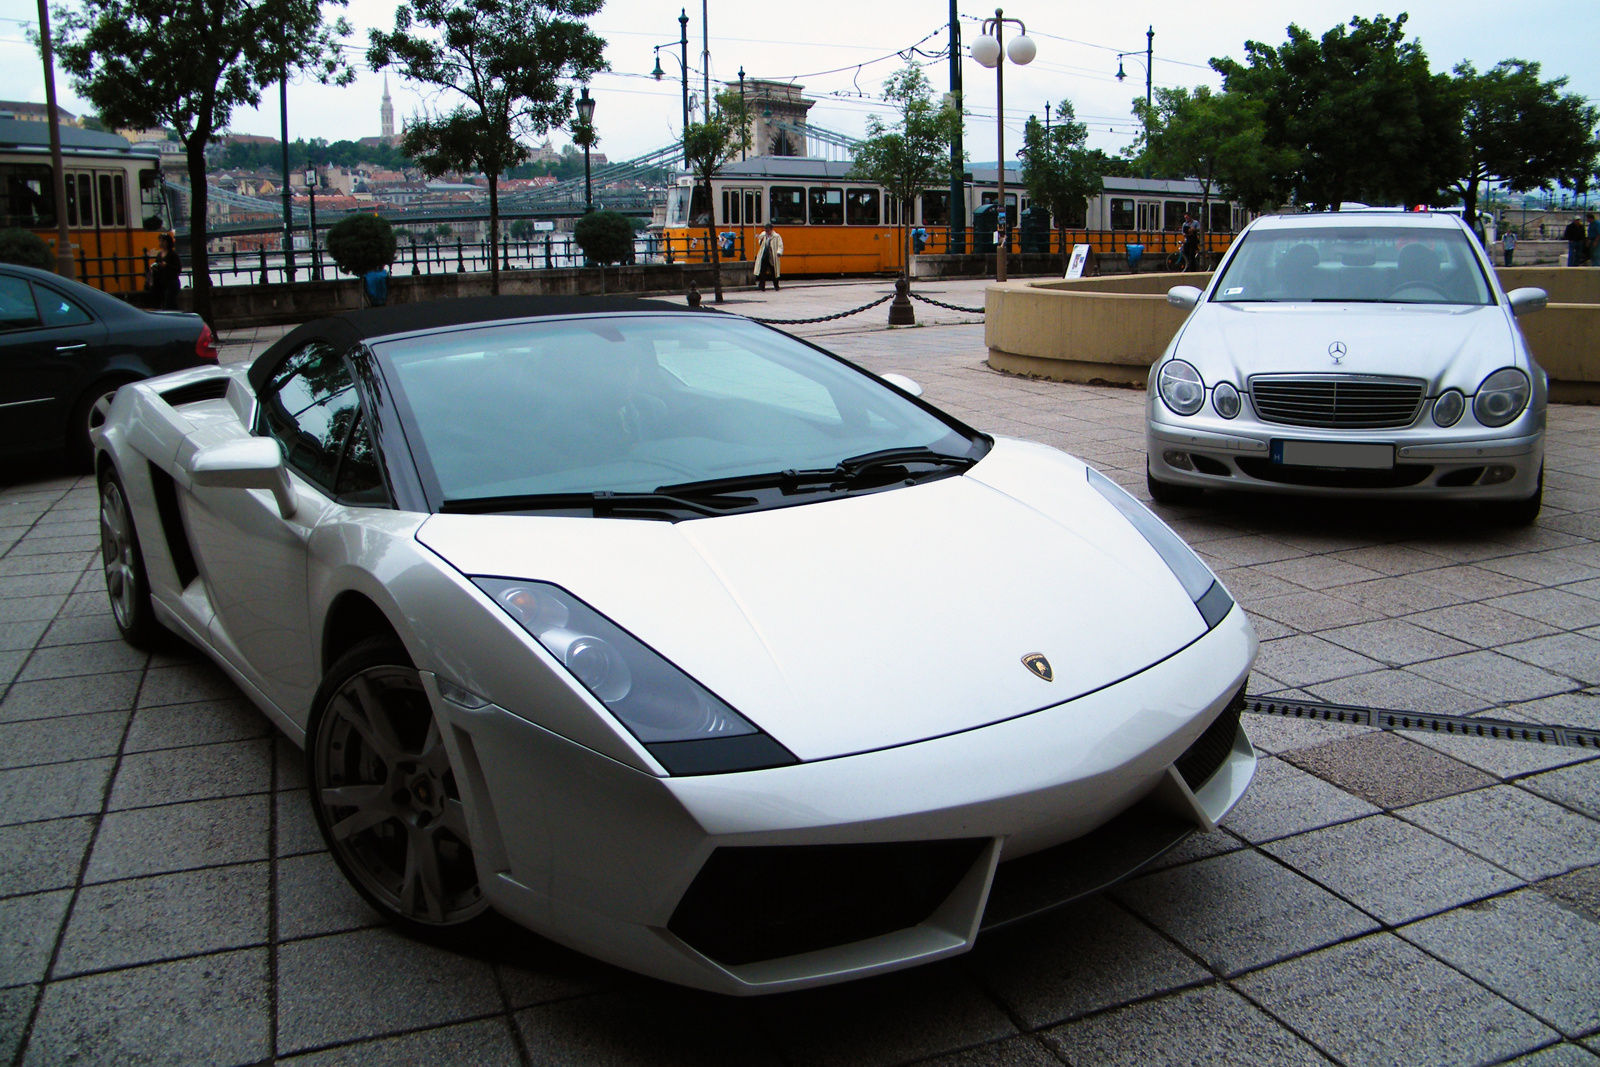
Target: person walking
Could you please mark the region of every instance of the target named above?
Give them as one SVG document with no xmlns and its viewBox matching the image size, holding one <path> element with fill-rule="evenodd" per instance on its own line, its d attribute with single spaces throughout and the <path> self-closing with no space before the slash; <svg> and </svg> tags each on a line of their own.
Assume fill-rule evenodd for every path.
<svg viewBox="0 0 1600 1067">
<path fill-rule="evenodd" d="M 1185 212 L 1181 229 L 1182 235 L 1182 272 L 1191 272 L 1197 270 L 1200 247 L 1200 223 L 1189 214 Z"/>
<path fill-rule="evenodd" d="M 1502 241 L 1504 256 L 1504 265 L 1510 268 L 1513 264 L 1514 251 L 1517 241 L 1517 237 L 1514 231 L 1508 229 L 1502 233 Z"/>
<path fill-rule="evenodd" d="M 1581 219 L 1575 216 L 1563 232 L 1563 240 L 1567 241 L 1568 249 L 1567 266 L 1572 267 L 1580 266 L 1584 259 L 1587 234 Z"/>
<path fill-rule="evenodd" d="M 171 232 L 162 232 L 158 239 L 158 251 L 149 268 L 147 288 L 154 292 L 157 306 L 165 310 L 176 310 L 179 290 L 181 286 L 181 264 Z"/>
<path fill-rule="evenodd" d="M 1588 262 L 1590 266 L 1600 267 L 1600 224 L 1597 220 L 1594 211 L 1587 214 L 1588 223 L 1586 238 L 1587 244 Z"/>
<path fill-rule="evenodd" d="M 755 265 L 759 291 L 764 291 L 768 280 L 772 282 L 774 291 L 780 291 L 779 281 L 781 274 L 781 259 L 784 249 L 782 237 L 775 230 L 773 224 L 768 221 L 758 239 L 758 248 Z"/>
</svg>

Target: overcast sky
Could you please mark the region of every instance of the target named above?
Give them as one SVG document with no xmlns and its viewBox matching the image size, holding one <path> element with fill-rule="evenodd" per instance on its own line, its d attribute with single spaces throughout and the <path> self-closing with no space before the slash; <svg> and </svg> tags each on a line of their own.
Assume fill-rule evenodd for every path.
<svg viewBox="0 0 1600 1067">
<path fill-rule="evenodd" d="M 1360 0 L 1147 0 L 1065 4 L 1055 0 L 1015 0 L 1004 14 L 1024 21 L 1039 50 L 1029 67 L 1006 66 L 1007 155 L 1015 151 L 1025 117 L 1067 98 L 1091 128 L 1091 145 L 1116 152 L 1131 141 L 1130 99 L 1143 94 L 1145 30 L 1153 26 L 1156 86 L 1220 84 L 1206 63 L 1212 56 L 1242 57 L 1247 38 L 1280 45 L 1291 21 L 1318 35 L 1351 15 L 1410 13 L 1406 32 L 1419 39 L 1435 70 L 1444 71 L 1465 58 L 1482 69 L 1510 56 L 1542 63 L 1544 77 L 1569 76 L 1569 90 L 1600 100 L 1600 5 L 1593 0 L 1549 0 L 1526 9 L 1498 0 L 1422 0 L 1379 6 Z M 834 0 L 760 4 L 743 0 L 708 0 L 711 81 L 735 81 L 742 65 L 748 77 L 795 81 L 818 102 L 809 115 L 813 125 L 860 136 L 884 78 L 904 65 L 895 52 L 915 46 L 936 54 L 947 42 L 948 0 L 905 0 L 893 3 Z M 593 81 L 600 149 L 615 160 L 641 155 L 676 139 L 681 110 L 676 43 L 681 0 L 609 0 L 591 25 L 606 41 L 610 70 Z M 349 42 L 360 72 L 355 84 L 338 90 L 303 81 L 289 85 L 290 136 L 334 140 L 378 134 L 383 75 L 366 70 L 363 59 L 367 27 L 393 28 L 394 0 L 352 0 L 343 13 L 356 28 Z M 0 98 L 43 101 L 42 74 L 22 35 L 37 16 L 30 0 L 0 0 Z M 971 160 L 994 160 L 996 152 L 996 76 L 967 57 L 963 66 L 968 109 L 966 145 Z M 275 89 L 258 108 L 235 111 L 231 126 L 236 132 L 278 136 L 280 117 Z M 390 87 L 398 118 L 440 105 L 442 99 L 390 75 Z M 700 93 L 702 9 L 696 1 L 689 13 L 691 89 Z M 975 18 L 993 14 L 968 2 L 962 9 L 963 39 L 968 45 L 979 32 Z M 62 106 L 79 113 L 87 108 L 58 73 Z M 937 61 L 926 70 L 941 92 L 948 87 L 948 61 Z M 666 80 L 653 82 L 654 45 L 670 43 L 661 58 Z M 1123 60 L 1126 81 L 1114 78 L 1119 50 L 1136 52 Z"/>
</svg>

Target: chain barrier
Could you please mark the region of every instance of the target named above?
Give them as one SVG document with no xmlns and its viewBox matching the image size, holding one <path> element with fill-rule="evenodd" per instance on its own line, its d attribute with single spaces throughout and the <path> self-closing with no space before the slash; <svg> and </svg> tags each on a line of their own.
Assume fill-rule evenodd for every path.
<svg viewBox="0 0 1600 1067">
<path fill-rule="evenodd" d="M 745 316 L 753 321 L 774 325 L 791 325 L 806 324 L 830 321 L 839 319 L 860 313 L 882 304 L 894 298 L 892 293 L 872 302 L 851 310 L 829 315 L 812 318 L 790 319 L 766 318 L 754 316 Z"/>
<path fill-rule="evenodd" d="M 958 312 L 978 314 L 983 314 L 987 311 L 985 307 L 969 307 L 950 304 L 935 300 L 921 295 L 915 292 L 908 292 L 909 297 L 939 307 Z"/>
</svg>

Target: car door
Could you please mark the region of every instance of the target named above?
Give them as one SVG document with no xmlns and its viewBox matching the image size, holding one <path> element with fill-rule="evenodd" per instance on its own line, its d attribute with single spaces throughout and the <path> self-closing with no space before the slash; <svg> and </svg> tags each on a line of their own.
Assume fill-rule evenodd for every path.
<svg viewBox="0 0 1600 1067">
<path fill-rule="evenodd" d="M 31 283 L 28 278 L 0 272 L 0 448 L 17 451 L 57 445 L 76 397 L 73 391 L 87 364 L 101 355 L 107 330 L 87 309 L 53 289 Z"/>
<path fill-rule="evenodd" d="M 296 497 L 295 513 L 284 519 L 271 492 L 194 486 L 190 523 L 197 558 L 213 604 L 213 641 L 255 685 L 291 717 L 300 718 L 317 686 L 308 593 L 308 543 L 313 531 L 340 507 L 333 498 L 349 486 L 359 464 L 370 459 L 371 447 L 360 428 L 361 404 L 349 363 L 333 344 L 314 339 L 292 352 L 260 391 L 255 434 L 274 438 L 284 451 Z M 347 462 L 342 482 L 339 471 L 354 437 L 360 458 Z"/>
</svg>

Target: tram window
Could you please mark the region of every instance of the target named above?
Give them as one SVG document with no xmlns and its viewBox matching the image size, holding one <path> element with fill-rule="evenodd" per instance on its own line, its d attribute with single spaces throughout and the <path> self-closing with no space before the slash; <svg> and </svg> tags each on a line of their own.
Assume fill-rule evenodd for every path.
<svg viewBox="0 0 1600 1067">
<path fill-rule="evenodd" d="M 4 192 L 4 223 L 5 227 L 40 228 L 55 225 L 53 173 L 48 165 L 32 164 L 0 164 L 0 186 Z"/>
<path fill-rule="evenodd" d="M 801 187 L 786 187 L 772 186 L 771 191 L 770 221 L 776 225 L 802 225 L 806 224 L 805 199 L 805 189 Z"/>
<path fill-rule="evenodd" d="M 0 276 L 0 332 L 31 328 L 39 325 L 39 319 L 28 282 L 22 278 Z"/>
<path fill-rule="evenodd" d="M 809 223 L 813 225 L 838 225 L 844 222 L 843 199 L 843 190 L 827 188 L 811 188 L 809 192 Z"/>
<path fill-rule="evenodd" d="M 1064 217 L 1056 217 L 1055 222 L 1058 227 L 1073 229 L 1082 229 L 1087 227 L 1087 218 L 1088 204 L 1087 200 L 1074 200 L 1070 204 Z"/>
<path fill-rule="evenodd" d="M 1110 202 L 1110 222 L 1112 230 L 1130 230 L 1134 228 L 1135 220 L 1134 213 L 1135 201 L 1131 199 L 1119 198 L 1112 198 Z"/>
<path fill-rule="evenodd" d="M 921 223 L 926 226 L 948 225 L 950 221 L 949 203 L 950 199 L 948 191 L 939 192 L 929 190 L 921 193 L 922 207 Z"/>
<path fill-rule="evenodd" d="M 688 209 L 690 194 L 689 186 L 675 186 L 668 191 L 668 223 L 672 225 L 686 225 L 688 221 Z"/>
<path fill-rule="evenodd" d="M 880 224 L 879 201 L 879 191 L 870 189 L 853 189 L 846 192 L 846 222 L 851 225 L 866 225 L 875 226 Z"/>
<path fill-rule="evenodd" d="M 762 225 L 762 210 L 761 206 L 762 194 L 760 190 L 745 190 L 744 195 L 744 216 L 746 225 Z"/>
<path fill-rule="evenodd" d="M 120 227 L 127 227 L 127 204 L 125 175 L 118 173 L 113 176 L 115 216 L 115 224 Z"/>
<path fill-rule="evenodd" d="M 1179 201 L 1165 201 L 1164 206 L 1164 230 L 1171 232 L 1177 232 L 1181 230 L 1183 222 L 1183 216 L 1186 210 L 1186 203 Z"/>
<path fill-rule="evenodd" d="M 897 226 L 901 224 L 901 203 L 893 196 L 885 198 L 883 224 L 890 226 Z"/>
<path fill-rule="evenodd" d="M 706 227 L 711 225 L 710 212 L 710 206 L 707 199 L 707 191 L 704 185 L 693 185 L 689 211 L 690 219 L 689 225 L 697 227 Z"/>
<path fill-rule="evenodd" d="M 1231 232 L 1231 209 L 1229 204 L 1224 203 L 1211 203 L 1210 208 L 1210 221 L 1209 230 L 1215 232 Z"/>
<path fill-rule="evenodd" d="M 79 214 L 79 225 L 83 227 L 91 227 L 95 225 L 94 218 L 94 200 L 93 181 L 90 175 L 86 174 L 77 175 Z"/>
<path fill-rule="evenodd" d="M 141 222 L 145 230 L 158 230 L 163 228 L 163 220 L 166 209 L 162 195 L 158 172 L 152 169 L 139 171 Z"/>
<path fill-rule="evenodd" d="M 721 194 L 723 223 L 727 225 L 742 225 L 741 197 L 738 191 L 724 189 Z"/>
<path fill-rule="evenodd" d="M 115 198 L 113 190 L 112 175 L 102 172 L 98 175 L 99 197 L 99 210 L 98 214 L 100 225 L 109 227 L 115 225 L 115 217 L 114 206 Z"/>
</svg>

